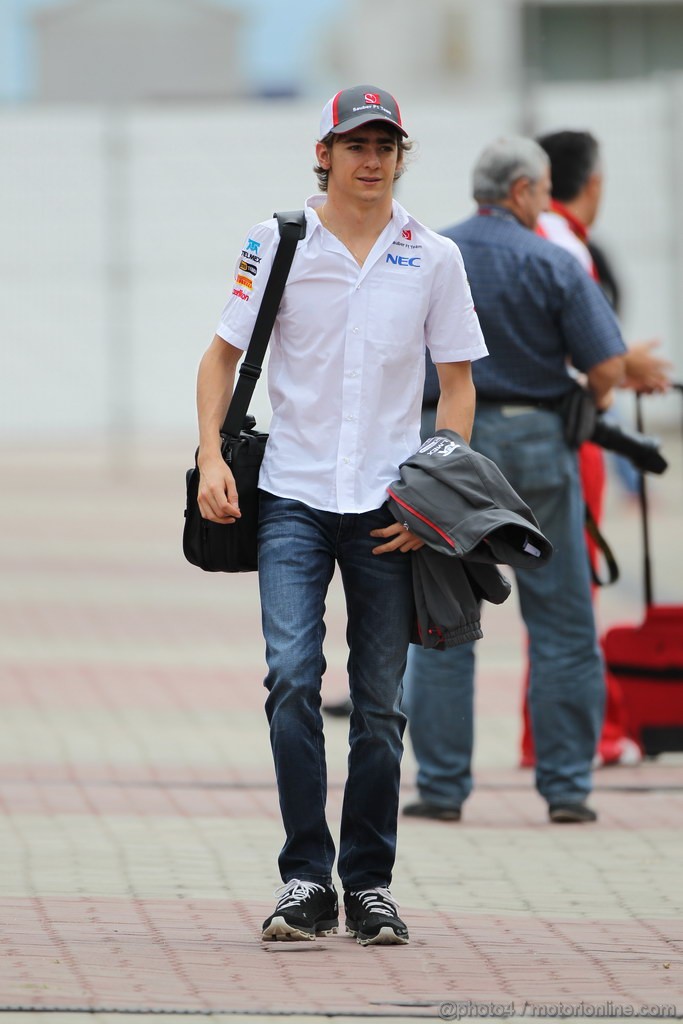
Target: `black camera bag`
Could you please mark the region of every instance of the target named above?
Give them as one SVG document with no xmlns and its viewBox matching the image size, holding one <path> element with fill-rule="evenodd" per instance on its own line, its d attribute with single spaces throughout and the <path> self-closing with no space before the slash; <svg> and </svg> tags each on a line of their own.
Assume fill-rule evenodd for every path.
<svg viewBox="0 0 683 1024">
<path fill-rule="evenodd" d="M 183 536 L 183 552 L 188 561 L 206 571 L 215 572 L 244 572 L 257 570 L 258 492 L 259 473 L 268 437 L 267 433 L 255 431 L 255 417 L 247 415 L 249 403 L 261 371 L 261 367 L 296 247 L 297 242 L 305 236 L 306 224 L 304 211 L 276 214 L 280 231 L 280 240 L 246 354 L 239 370 L 239 378 L 220 432 L 222 439 L 221 453 L 235 479 L 238 494 L 241 517 L 230 524 L 215 523 L 202 518 L 197 502 L 200 476 L 195 453 L 195 466 L 186 473 L 186 489 L 187 495 Z"/>
<path fill-rule="evenodd" d="M 615 452 L 629 459 L 638 471 L 660 474 L 666 470 L 668 463 L 661 453 L 659 439 L 624 427 L 598 409 L 590 392 L 576 384 L 560 402 L 557 408 L 563 422 L 565 440 L 570 447 L 577 448 L 586 441 L 590 441 L 607 450 Z"/>
<path fill-rule="evenodd" d="M 595 402 L 590 392 L 576 383 L 559 403 L 558 410 L 563 421 L 565 441 L 570 448 L 577 448 L 586 441 L 592 438 L 595 428 L 598 414 Z"/>
</svg>

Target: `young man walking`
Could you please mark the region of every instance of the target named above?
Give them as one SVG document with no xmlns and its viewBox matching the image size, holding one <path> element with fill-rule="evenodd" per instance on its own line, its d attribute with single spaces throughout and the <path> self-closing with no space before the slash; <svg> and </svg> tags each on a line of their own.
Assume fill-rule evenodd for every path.
<svg viewBox="0 0 683 1024">
<path fill-rule="evenodd" d="M 269 375 L 272 422 L 260 478 L 259 579 L 268 672 L 266 705 L 285 839 L 278 861 L 283 884 L 275 911 L 263 924 L 262 939 L 310 940 L 338 929 L 338 904 L 332 876 L 336 848 L 326 819 L 326 772 L 320 690 L 325 664 L 323 651 L 325 595 L 337 563 L 346 597 L 349 684 L 352 701 L 348 770 L 341 819 L 337 868 L 343 888 L 346 928 L 362 944 L 404 944 L 409 934 L 389 889 L 395 857 L 400 769 L 405 718 L 400 709 L 402 679 L 414 615 L 410 554 L 421 541 L 392 518 L 385 505 L 386 486 L 398 476 L 398 465 L 418 448 L 425 344 L 436 364 L 442 390 L 437 423 L 470 438 L 475 398 L 469 361 L 487 354 L 457 246 L 422 226 L 393 199 L 393 185 L 403 170 L 407 136 L 395 98 L 383 89 L 362 85 L 338 92 L 323 109 L 315 168 L 321 193 L 306 202 L 306 236 L 298 245 L 271 340 Z M 235 287 L 198 374 L 200 508 L 206 519 L 231 524 L 240 514 L 234 479 L 220 456 L 219 430 L 231 395 L 237 363 L 248 343 L 278 241 L 275 219 L 252 227 L 243 250 L 259 257 L 251 262 L 250 289 Z"/>
</svg>

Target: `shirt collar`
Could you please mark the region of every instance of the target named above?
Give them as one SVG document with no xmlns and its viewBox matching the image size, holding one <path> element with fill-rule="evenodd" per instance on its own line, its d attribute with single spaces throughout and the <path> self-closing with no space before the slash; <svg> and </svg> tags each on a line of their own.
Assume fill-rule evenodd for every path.
<svg viewBox="0 0 683 1024">
<path fill-rule="evenodd" d="M 404 230 L 412 219 L 406 210 L 394 199 L 392 199 L 392 218 L 391 222 L 395 227 L 396 237 L 400 237 L 401 232 Z M 315 217 L 307 216 L 307 221 L 312 224 L 314 229 L 318 227 L 322 228 L 322 224 L 317 213 L 318 209 L 323 205 L 326 199 L 325 194 L 317 193 L 307 199 L 305 205 L 308 210 L 315 212 Z"/>
<path fill-rule="evenodd" d="M 523 227 L 526 227 L 519 218 L 508 208 L 494 204 L 481 204 L 477 210 L 477 215 L 491 217 L 516 223 Z"/>
<path fill-rule="evenodd" d="M 550 206 L 551 210 L 563 218 L 568 224 L 574 234 L 582 241 L 586 244 L 588 237 L 588 233 L 586 225 L 581 222 L 565 205 L 552 198 Z"/>
<path fill-rule="evenodd" d="M 307 224 L 314 231 L 318 229 L 322 230 L 322 224 L 317 213 L 318 209 L 322 206 L 326 198 L 324 194 L 314 194 L 307 199 L 305 204 L 307 219 Z M 308 236 L 313 232 L 307 232 Z"/>
</svg>

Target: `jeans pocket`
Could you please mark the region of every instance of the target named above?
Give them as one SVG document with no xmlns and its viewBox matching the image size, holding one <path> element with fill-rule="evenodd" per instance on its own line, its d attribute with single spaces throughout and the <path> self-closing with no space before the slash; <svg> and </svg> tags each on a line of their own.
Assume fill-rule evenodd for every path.
<svg viewBox="0 0 683 1024">
<path fill-rule="evenodd" d="M 259 527 L 265 523 L 288 518 L 301 507 L 301 503 L 294 499 L 285 498 L 261 489 L 258 491 L 259 497 Z"/>
<path fill-rule="evenodd" d="M 516 447 L 512 453 L 511 462 L 515 470 L 515 477 L 523 491 L 546 491 L 562 487 L 566 481 L 569 473 L 568 463 L 571 458 L 569 451 L 561 444 L 540 438 L 535 440 L 528 440 Z"/>
</svg>

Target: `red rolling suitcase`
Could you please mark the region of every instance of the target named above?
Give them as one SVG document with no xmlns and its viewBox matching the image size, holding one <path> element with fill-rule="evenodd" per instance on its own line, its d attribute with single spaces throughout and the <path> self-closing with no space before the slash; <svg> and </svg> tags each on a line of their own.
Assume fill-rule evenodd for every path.
<svg viewBox="0 0 683 1024">
<path fill-rule="evenodd" d="M 653 604 L 649 536 L 648 506 L 645 479 L 641 473 L 640 482 L 644 568 L 645 619 L 640 625 L 622 625 L 609 628 L 601 639 L 607 670 L 621 691 L 624 726 L 627 732 L 638 744 L 645 755 L 653 757 L 668 751 L 683 751 L 683 606 Z M 642 431 L 641 404 L 637 403 L 638 429 Z M 683 385 L 675 385 L 683 392 Z"/>
</svg>

